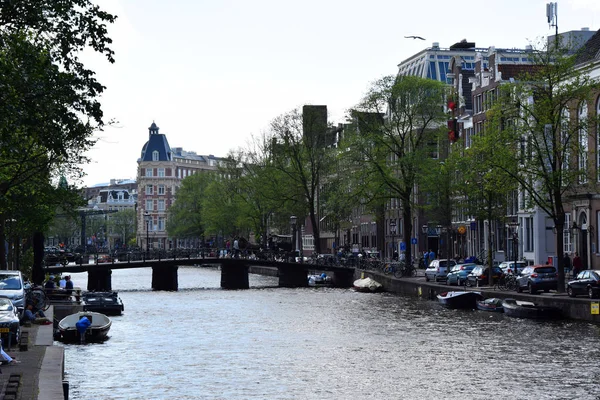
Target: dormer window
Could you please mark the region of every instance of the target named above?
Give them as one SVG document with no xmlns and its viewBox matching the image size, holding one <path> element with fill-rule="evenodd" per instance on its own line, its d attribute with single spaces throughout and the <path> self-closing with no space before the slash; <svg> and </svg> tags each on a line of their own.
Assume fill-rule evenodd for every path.
<svg viewBox="0 0 600 400">
<path fill-rule="evenodd" d="M 152 156 L 152 160 L 155 161 L 159 161 L 159 152 L 155 150 L 154 152 L 153 150 Z"/>
</svg>

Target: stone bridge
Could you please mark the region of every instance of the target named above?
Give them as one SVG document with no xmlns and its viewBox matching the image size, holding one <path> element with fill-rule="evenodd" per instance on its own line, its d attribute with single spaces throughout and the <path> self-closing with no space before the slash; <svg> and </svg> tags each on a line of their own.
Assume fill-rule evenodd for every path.
<svg viewBox="0 0 600 400">
<path fill-rule="evenodd" d="M 178 267 L 185 265 L 206 265 L 219 266 L 221 271 L 221 288 L 226 289 L 249 289 L 249 280 L 248 275 L 251 267 L 268 268 L 279 277 L 279 287 L 308 287 L 308 271 L 331 272 L 334 287 L 351 287 L 353 283 L 355 270 L 351 267 L 332 266 L 247 259 L 215 258 L 166 258 L 162 259 L 130 261 L 71 265 L 63 266 L 50 266 L 43 268 L 46 273 L 62 274 L 70 272 L 88 272 L 87 291 L 112 291 L 111 270 L 131 268 L 152 268 L 152 290 L 178 291 Z"/>
</svg>

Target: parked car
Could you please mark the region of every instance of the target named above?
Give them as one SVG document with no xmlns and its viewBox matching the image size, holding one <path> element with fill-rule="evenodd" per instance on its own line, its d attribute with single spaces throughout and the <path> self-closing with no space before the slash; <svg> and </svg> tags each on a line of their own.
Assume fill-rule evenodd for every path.
<svg viewBox="0 0 600 400">
<path fill-rule="evenodd" d="M 466 286 L 487 286 L 489 283 L 489 267 L 478 265 L 467 275 Z M 497 282 L 503 275 L 503 273 L 499 266 L 493 266 L 492 269 L 492 282 Z"/>
<path fill-rule="evenodd" d="M 514 267 L 515 262 L 513 261 L 505 261 L 499 264 L 499 266 L 505 275 L 514 273 L 515 268 Z M 521 273 L 523 269 L 527 266 L 525 261 L 516 261 L 517 271 L 517 275 Z"/>
<path fill-rule="evenodd" d="M 425 272 L 425 277 L 426 281 L 432 280 L 436 282 L 441 281 L 445 281 L 450 268 L 457 264 L 454 260 L 440 259 L 438 260 L 432 260 L 429 265 Z"/>
<path fill-rule="evenodd" d="M 18 344 L 21 332 L 20 323 L 20 315 L 17 308 L 10 299 L 4 298 L 0 298 L 0 335 L 3 345 L 7 348 L 12 346 Z"/>
<path fill-rule="evenodd" d="M 557 290 L 558 280 L 558 276 L 556 267 L 549 265 L 535 265 L 533 266 L 526 266 L 517 278 L 517 292 L 522 292 L 524 288 L 527 288 L 530 294 L 535 294 L 540 290 L 547 292 L 551 290 Z"/>
<path fill-rule="evenodd" d="M 590 270 L 584 270 L 578 274 L 575 280 L 569 281 L 567 284 L 567 294 L 571 297 L 575 297 L 578 295 L 586 295 L 590 298 L 597 298 L 600 294 L 600 271 Z"/>
<path fill-rule="evenodd" d="M 447 274 L 446 283 L 448 285 L 456 285 L 460 286 L 465 284 L 468 274 L 478 265 L 474 263 L 466 263 L 464 264 L 458 264 L 452 267 L 450 272 Z"/>
<path fill-rule="evenodd" d="M 25 307 L 25 292 L 23 279 L 20 271 L 16 270 L 0 270 L 0 297 L 9 298 L 17 309 L 20 316 L 22 315 Z"/>
</svg>

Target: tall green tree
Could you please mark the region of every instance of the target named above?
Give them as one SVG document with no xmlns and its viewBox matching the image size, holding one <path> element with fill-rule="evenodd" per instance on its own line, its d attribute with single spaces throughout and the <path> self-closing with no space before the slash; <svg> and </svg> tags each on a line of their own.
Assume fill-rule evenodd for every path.
<svg viewBox="0 0 600 400">
<path fill-rule="evenodd" d="M 109 62 L 114 62 L 106 25 L 113 22 L 116 17 L 103 11 L 90 0 L 24 0 L 20 1 L 3 1 L 0 7 L 0 197 L 13 197 L 15 193 L 35 193 L 39 186 L 33 184 L 43 178 L 49 179 L 42 187 L 48 187 L 51 181 L 62 175 L 77 178 L 83 176 L 81 165 L 88 161 L 83 154 L 93 145 L 93 132 L 104 125 L 102 110 L 98 98 L 105 88 L 95 79 L 93 71 L 85 67 L 79 57 L 83 50 L 90 49 L 106 56 Z M 40 269 L 43 256 L 43 236 L 41 232 L 51 218 L 51 212 L 45 226 L 35 233 L 33 281 L 40 284 L 43 277 Z M 53 192 L 49 191 L 42 196 L 36 193 L 34 199 L 51 196 Z M 6 214 L 8 208 L 0 209 L 0 214 Z"/>
<path fill-rule="evenodd" d="M 403 77 L 387 76 L 373 83 L 360 103 L 355 106 L 351 113 L 351 118 L 358 126 L 356 134 L 348 136 L 347 141 L 342 147 L 348 149 L 348 156 L 352 156 L 356 164 L 355 177 L 371 186 L 370 192 L 373 199 L 383 200 L 399 199 L 402 210 L 403 238 L 406 248 L 406 259 L 410 260 L 412 256 L 410 242 L 413 230 L 412 221 L 415 198 L 415 189 L 423 180 L 424 174 L 431 173 L 437 164 L 444 138 L 440 136 L 447 117 L 444 112 L 446 89 L 441 82 L 409 76 Z"/>
<path fill-rule="evenodd" d="M 228 177 L 222 182 L 237 199 L 241 209 L 240 224 L 250 228 L 259 242 L 266 248 L 268 237 L 273 219 L 278 210 L 281 214 L 285 208 L 285 201 L 282 196 L 281 186 L 282 172 L 274 167 L 273 156 L 270 152 L 271 144 L 268 137 L 264 134 L 260 137 L 253 138 L 246 149 L 242 149 L 231 153 L 221 169 L 221 175 Z"/>
<path fill-rule="evenodd" d="M 108 218 L 108 227 L 110 232 L 121 239 L 121 243 L 127 245 L 130 240 L 135 237 L 136 229 L 136 214 L 134 209 L 125 209 L 109 215 Z"/>
<path fill-rule="evenodd" d="M 500 146 L 512 143 L 512 163 L 519 167 L 514 173 L 503 165 L 493 165 L 510 174 L 525 194 L 529 207 L 536 206 L 555 222 L 556 233 L 556 247 L 559 264 L 559 276 L 558 289 L 561 293 L 565 287 L 562 234 L 565 227 L 565 200 L 571 195 L 595 190 L 596 176 L 591 176 L 591 171 L 595 171 L 590 162 L 589 143 L 589 133 L 597 120 L 591 112 L 583 113 L 577 111 L 593 106 L 592 93 L 599 88 L 599 83 L 590 76 L 591 65 L 577 65 L 577 54 L 565 49 L 553 46 L 530 53 L 535 66 L 530 72 L 522 74 L 515 82 L 504 85 L 502 94 L 490 113 L 490 129 L 486 129 L 486 134 L 502 136 L 493 139 Z M 505 135 L 510 135 L 510 142 L 501 141 Z"/>
<path fill-rule="evenodd" d="M 309 217 L 312 228 L 316 253 L 321 253 L 320 232 L 318 212 L 318 205 L 319 193 L 325 178 L 330 172 L 335 156 L 332 147 L 334 143 L 332 129 L 327 123 L 326 109 L 321 106 L 304 106 L 302 112 L 297 109 L 279 116 L 272 121 L 270 126 L 271 142 L 271 152 L 273 159 L 273 167 L 283 175 L 281 191 L 282 199 L 290 205 L 289 209 L 296 210 L 300 222 L 305 215 Z"/>
<path fill-rule="evenodd" d="M 515 215 L 517 210 L 514 199 L 517 188 L 517 182 L 511 177 L 517 172 L 517 166 L 513 161 L 512 155 L 515 150 L 510 146 L 497 144 L 510 142 L 511 138 L 501 131 L 494 135 L 486 133 L 472 137 L 471 147 L 451 153 L 450 159 L 455 165 L 454 171 L 459 171 L 460 181 L 456 194 L 465 215 L 473 216 L 477 221 L 487 221 L 488 225 L 487 234 L 487 262 L 490 269 L 493 264 L 493 226 L 497 223 L 504 225 L 506 215 Z M 492 129 L 491 124 L 487 129 Z M 490 285 L 492 278 L 490 273 Z"/>
<path fill-rule="evenodd" d="M 187 177 L 183 180 L 181 186 L 178 190 L 176 200 L 169 209 L 169 215 L 167 225 L 167 231 L 170 237 L 177 238 L 200 238 L 205 234 L 206 228 L 206 222 L 204 218 L 204 205 L 205 195 L 210 184 L 214 181 L 215 177 L 212 173 L 198 173 Z"/>
</svg>

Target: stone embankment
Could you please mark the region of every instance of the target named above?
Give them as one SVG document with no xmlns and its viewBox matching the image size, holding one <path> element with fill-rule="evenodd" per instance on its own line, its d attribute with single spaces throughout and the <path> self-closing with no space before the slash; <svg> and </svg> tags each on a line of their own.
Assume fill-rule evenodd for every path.
<svg viewBox="0 0 600 400">
<path fill-rule="evenodd" d="M 22 327 L 22 338 L 20 344 L 16 344 L 9 349 L 5 348 L 5 352 L 20 362 L 12 365 L 4 364 L 0 366 L 0 400 L 19 400 L 23 399 L 52 400 L 60 400 L 65 398 L 63 387 L 69 385 L 63 384 L 64 372 L 64 347 L 54 345 L 53 330 L 53 325 L 34 325 Z M 52 321 L 53 315 L 52 305 L 46 312 L 47 317 Z"/>
</svg>

